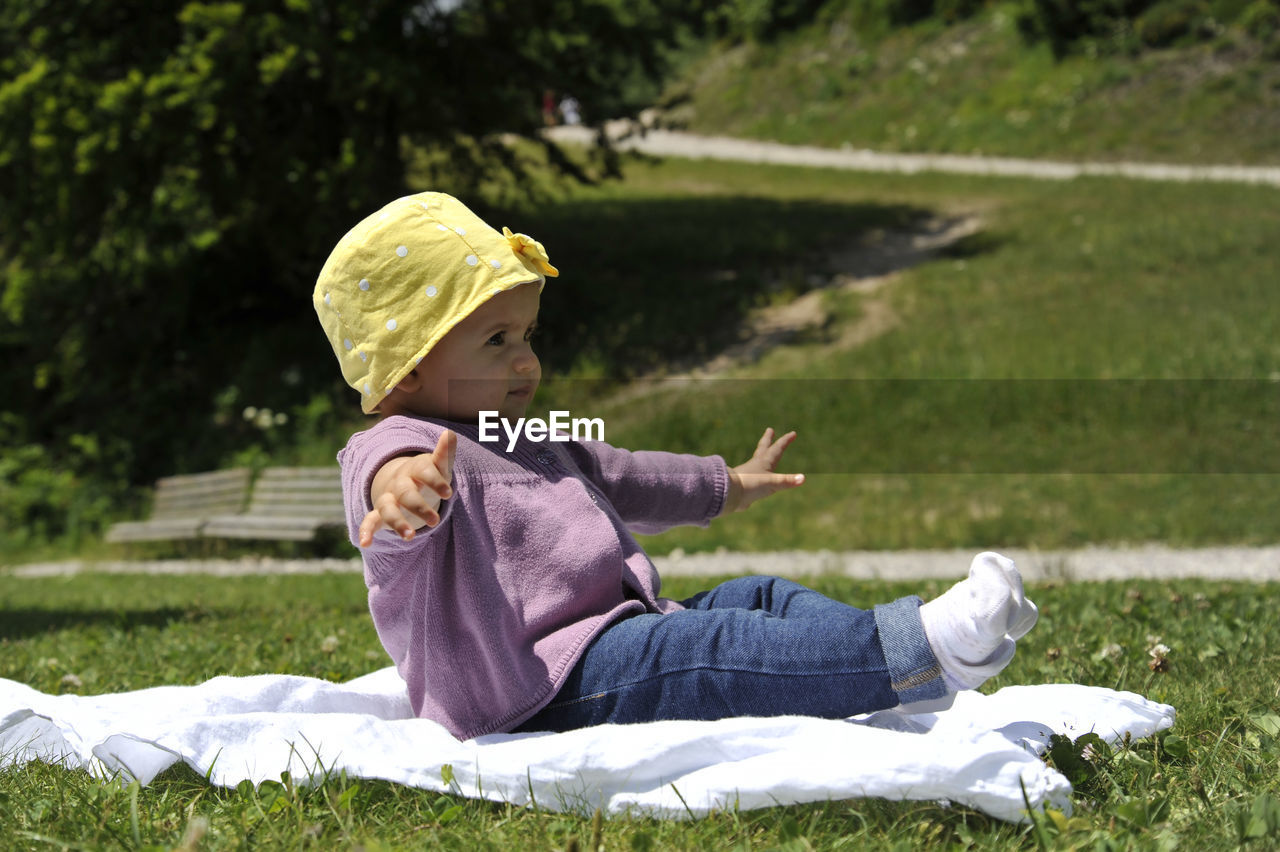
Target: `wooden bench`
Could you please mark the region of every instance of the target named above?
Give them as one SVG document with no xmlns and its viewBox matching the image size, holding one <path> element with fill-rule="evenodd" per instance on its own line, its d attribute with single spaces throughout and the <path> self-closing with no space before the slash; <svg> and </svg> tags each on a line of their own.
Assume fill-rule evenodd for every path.
<svg viewBox="0 0 1280 852">
<path fill-rule="evenodd" d="M 346 525 L 339 467 L 330 467 L 277 467 L 264 469 L 254 485 L 249 507 L 245 511 L 211 517 L 201 532 L 205 538 L 227 538 L 305 541 L 313 539 L 322 527 Z"/>
<path fill-rule="evenodd" d="M 227 470 L 168 477 L 157 480 L 151 516 L 148 520 L 116 523 L 107 530 L 107 542 L 124 542 L 190 539 L 199 537 L 207 521 L 217 515 L 242 511 L 248 498 L 251 473 L 247 467 Z"/>
</svg>

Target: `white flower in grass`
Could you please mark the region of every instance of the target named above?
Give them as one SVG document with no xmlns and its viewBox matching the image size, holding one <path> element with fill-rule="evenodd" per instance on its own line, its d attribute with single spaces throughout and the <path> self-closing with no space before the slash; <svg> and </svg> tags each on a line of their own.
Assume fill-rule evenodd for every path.
<svg viewBox="0 0 1280 852">
<path fill-rule="evenodd" d="M 336 651 L 339 646 L 339 640 L 337 636 L 329 635 L 323 639 L 320 645 L 320 649 L 323 653 L 332 654 Z"/>
<path fill-rule="evenodd" d="M 1123 656 L 1124 650 L 1122 646 L 1116 643 L 1109 643 L 1101 648 L 1095 655 L 1095 659 L 1102 660 L 1106 660 L 1112 663 L 1118 663 Z"/>
</svg>

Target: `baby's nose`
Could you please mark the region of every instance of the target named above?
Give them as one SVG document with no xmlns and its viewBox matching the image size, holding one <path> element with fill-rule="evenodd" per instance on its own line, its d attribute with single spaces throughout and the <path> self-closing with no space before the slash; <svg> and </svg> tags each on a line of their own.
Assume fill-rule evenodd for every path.
<svg viewBox="0 0 1280 852">
<path fill-rule="evenodd" d="M 539 365 L 539 361 L 536 355 L 531 351 L 518 355 L 514 360 L 513 367 L 517 373 L 524 374 L 530 373 L 536 370 Z"/>
</svg>

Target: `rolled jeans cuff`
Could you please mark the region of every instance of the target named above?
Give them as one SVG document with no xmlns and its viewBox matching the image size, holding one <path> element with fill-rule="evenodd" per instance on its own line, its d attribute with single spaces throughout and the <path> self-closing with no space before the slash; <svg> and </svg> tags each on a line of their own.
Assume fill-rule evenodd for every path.
<svg viewBox="0 0 1280 852">
<path fill-rule="evenodd" d="M 889 671 L 891 686 L 902 704 L 944 697 L 947 691 L 941 667 L 928 644 L 919 610 L 922 600 L 913 595 L 874 607 L 874 615 L 884 657 Z"/>
</svg>

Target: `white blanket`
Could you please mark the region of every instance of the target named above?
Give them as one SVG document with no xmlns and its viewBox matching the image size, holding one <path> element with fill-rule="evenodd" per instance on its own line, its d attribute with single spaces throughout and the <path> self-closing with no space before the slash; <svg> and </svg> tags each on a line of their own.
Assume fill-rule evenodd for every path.
<svg viewBox="0 0 1280 852">
<path fill-rule="evenodd" d="M 47 695 L 15 681 L 0 679 L 0 768 L 37 760 L 147 783 L 179 760 L 222 787 L 279 778 L 284 770 L 304 784 L 344 770 L 349 777 L 384 779 L 420 788 L 558 810 L 619 812 L 681 818 L 716 810 L 865 797 L 956 802 L 1010 821 L 1025 819 L 1024 793 L 1033 806 L 1070 810 L 1070 783 L 1038 758 L 1053 732 L 1077 737 L 1092 730 L 1109 741 L 1149 735 L 1173 725 L 1174 709 L 1127 692 L 1069 684 L 1007 687 L 993 695 L 961 693 L 950 710 L 910 715 L 888 710 L 842 722 L 803 717 L 754 718 L 599 727 L 558 734 L 491 735 L 460 743 L 434 722 L 412 718 L 402 681 L 390 667 L 342 684 L 295 676 L 219 677 L 195 686 L 169 686 L 99 696 Z"/>
</svg>

